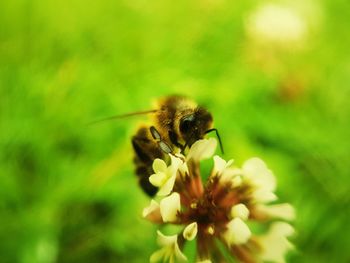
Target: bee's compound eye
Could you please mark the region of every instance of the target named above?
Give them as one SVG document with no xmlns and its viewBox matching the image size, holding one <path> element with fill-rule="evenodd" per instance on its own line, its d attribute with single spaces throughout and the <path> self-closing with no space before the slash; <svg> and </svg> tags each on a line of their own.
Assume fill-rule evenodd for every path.
<svg viewBox="0 0 350 263">
<path fill-rule="evenodd" d="M 180 122 L 180 132 L 183 133 L 188 133 L 194 126 L 195 122 L 194 117 L 193 115 L 191 115 L 184 117 Z"/>
</svg>

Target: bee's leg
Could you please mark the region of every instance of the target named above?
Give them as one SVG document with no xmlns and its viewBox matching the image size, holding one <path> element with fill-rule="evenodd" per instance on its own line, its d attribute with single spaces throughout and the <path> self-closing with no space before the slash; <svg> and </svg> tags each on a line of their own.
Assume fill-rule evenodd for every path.
<svg viewBox="0 0 350 263">
<path fill-rule="evenodd" d="M 153 126 L 150 127 L 150 132 L 152 136 L 156 141 L 160 141 L 161 140 L 161 136 L 157 129 Z"/>
<path fill-rule="evenodd" d="M 160 134 L 154 126 L 151 126 L 150 128 L 150 132 L 152 136 L 156 141 L 159 147 L 164 153 L 169 154 L 173 153 L 173 150 L 171 146 L 163 140 L 162 139 Z"/>
<path fill-rule="evenodd" d="M 159 147 L 164 153 L 171 154 L 173 153 L 173 150 L 170 145 L 163 141 L 158 141 L 160 142 L 157 142 Z"/>
</svg>

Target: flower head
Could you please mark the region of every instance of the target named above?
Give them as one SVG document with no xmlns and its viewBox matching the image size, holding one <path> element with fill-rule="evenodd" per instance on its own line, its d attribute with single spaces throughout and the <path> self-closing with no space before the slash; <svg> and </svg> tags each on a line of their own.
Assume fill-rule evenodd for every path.
<svg viewBox="0 0 350 263">
<path fill-rule="evenodd" d="M 164 161 L 156 159 L 153 164 L 155 174 L 150 177 L 150 182 L 160 188 L 158 194 L 162 199 L 158 202 L 152 200 L 150 206 L 144 209 L 143 216 L 154 223 L 163 224 L 174 224 L 182 226 L 182 232 L 166 237 L 158 231 L 158 241 L 162 248 L 151 256 L 151 262 L 159 261 L 163 262 L 186 259 L 181 250 L 186 243 L 194 240 L 197 244 L 197 262 L 216 262 L 224 261 L 224 256 L 217 246 L 218 242 L 223 244 L 232 256 L 242 262 L 252 262 L 266 260 L 281 262 L 286 252 L 292 248 L 291 244 L 287 239 L 293 229 L 290 225 L 282 222 L 272 224 L 267 234 L 256 235 L 249 226 L 251 222 L 269 223 L 271 219 L 293 220 L 295 216 L 294 208 L 289 204 L 268 204 L 277 198 L 274 192 L 276 188 L 276 180 L 272 172 L 260 158 L 253 158 L 246 161 L 241 168 L 233 165 L 233 160 L 227 161 L 218 156 L 213 157 L 214 165 L 207 182 L 203 183 L 200 172 L 200 161 L 210 157 L 214 154 L 217 142 L 213 139 L 204 139 L 194 143 L 186 155 L 171 155 L 171 165 L 167 166 Z"/>
</svg>

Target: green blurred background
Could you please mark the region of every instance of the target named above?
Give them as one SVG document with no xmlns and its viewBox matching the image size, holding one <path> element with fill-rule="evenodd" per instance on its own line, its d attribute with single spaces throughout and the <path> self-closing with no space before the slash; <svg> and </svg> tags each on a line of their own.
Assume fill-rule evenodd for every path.
<svg viewBox="0 0 350 263">
<path fill-rule="evenodd" d="M 150 254 L 157 248 L 155 227 L 141 218 L 141 210 L 150 201 L 138 188 L 133 171 L 130 138 L 140 123 L 147 121 L 145 116 L 87 126 L 87 122 L 107 116 L 151 108 L 151 102 L 164 95 L 175 94 L 187 95 L 205 106 L 212 112 L 226 148 L 225 158 L 234 158 L 238 165 L 251 156 L 263 157 L 276 174 L 279 184 L 278 193 L 281 202 L 291 202 L 297 209 L 298 217 L 295 223 L 297 234 L 294 239 L 297 250 L 289 256 L 288 262 L 350 262 L 349 192 L 350 120 L 350 51 L 350 7 L 348 1 L 316 0 L 297 1 L 161 0 L 88 1 L 80 0 L 44 1 L 36 0 L 0 1 L 0 262 L 147 262 Z"/>
</svg>

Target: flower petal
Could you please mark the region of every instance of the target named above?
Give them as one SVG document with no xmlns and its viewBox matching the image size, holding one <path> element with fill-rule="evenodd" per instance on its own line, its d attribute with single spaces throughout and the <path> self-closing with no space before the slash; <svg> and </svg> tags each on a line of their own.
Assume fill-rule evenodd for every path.
<svg viewBox="0 0 350 263">
<path fill-rule="evenodd" d="M 243 204 L 241 203 L 236 205 L 231 208 L 231 215 L 233 218 L 238 217 L 242 219 L 243 220 L 247 220 L 249 215 L 249 211 L 247 207 Z"/>
<path fill-rule="evenodd" d="M 213 155 L 216 149 L 217 143 L 217 142 L 214 138 L 210 138 L 208 139 L 204 139 L 196 141 L 191 147 L 189 151 L 186 159 L 188 160 L 192 159 L 196 161 L 198 161 L 209 158 Z"/>
<path fill-rule="evenodd" d="M 161 247 L 160 249 L 152 254 L 150 258 L 150 262 L 153 263 L 161 261 L 164 262 L 174 262 L 175 260 L 180 262 L 187 261 L 187 260 L 186 256 L 182 253 L 178 245 L 177 240 L 177 235 L 168 236 L 164 235 L 159 231 L 157 231 L 158 237 L 157 239 L 158 243 Z"/>
<path fill-rule="evenodd" d="M 149 177 L 149 181 L 155 186 L 159 188 L 157 195 L 164 196 L 169 194 L 173 188 L 176 178 L 178 168 L 183 162 L 181 158 L 171 155 L 170 156 L 172 161 L 171 166 L 167 167 L 164 161 L 160 159 L 155 159 L 153 163 L 153 167 L 155 171 L 155 174 L 154 174 Z"/>
<path fill-rule="evenodd" d="M 160 212 L 160 208 L 158 203 L 152 199 L 150 205 L 147 207 L 143 209 L 143 211 L 142 216 L 146 219 L 154 223 L 163 223 L 163 221 Z"/>
<path fill-rule="evenodd" d="M 285 262 L 284 256 L 289 250 L 293 249 L 293 245 L 290 243 L 286 237 L 291 235 L 294 233 L 294 229 L 289 224 L 282 222 L 274 222 L 271 226 L 267 234 L 262 236 L 256 237 L 256 240 L 259 244 L 262 250 L 259 256 L 262 260 L 281 263 Z"/>
<path fill-rule="evenodd" d="M 165 257 L 166 250 L 162 249 L 160 249 L 156 251 L 151 255 L 150 259 L 150 263 L 154 263 L 159 262 Z"/>
<path fill-rule="evenodd" d="M 188 169 L 186 161 L 185 162 L 186 158 L 183 154 L 179 153 L 175 153 L 177 154 L 169 154 L 170 157 L 172 161 L 171 162 L 173 171 L 178 172 L 176 171 L 180 171 L 184 176 L 187 172 L 188 174 Z"/>
<path fill-rule="evenodd" d="M 261 189 L 259 189 L 253 192 L 253 198 L 259 203 L 266 203 L 271 202 L 277 200 L 277 196 L 272 192 L 267 190 Z"/>
<path fill-rule="evenodd" d="M 157 172 L 159 173 L 156 173 L 150 176 L 149 179 L 150 183 L 155 186 L 158 187 L 162 186 L 166 181 L 167 178 L 165 173 L 161 172 Z"/>
<path fill-rule="evenodd" d="M 169 154 L 171 161 L 171 166 L 174 171 L 176 171 L 180 165 L 184 162 L 182 158 L 184 158 L 183 156 L 179 154 L 177 155 Z"/>
<path fill-rule="evenodd" d="M 173 189 L 175 182 L 176 178 L 176 174 L 173 174 L 171 177 L 166 180 L 164 184 L 160 186 L 160 188 L 157 193 L 158 196 L 165 196 L 169 194 Z"/>
<path fill-rule="evenodd" d="M 165 162 L 164 161 L 164 160 L 158 158 L 154 160 L 152 165 L 153 169 L 154 172 L 156 173 L 161 172 L 165 173 L 167 169 L 167 166 Z"/>
<path fill-rule="evenodd" d="M 194 222 L 190 224 L 186 226 L 186 227 L 183 232 L 183 237 L 187 240 L 192 240 L 196 237 L 198 230 L 198 226 L 196 222 Z"/>
<path fill-rule="evenodd" d="M 273 223 L 270 229 L 270 232 L 272 232 L 277 235 L 288 237 L 293 235 L 295 232 L 293 227 L 289 224 L 285 222 L 279 222 L 281 221 Z"/>
<path fill-rule="evenodd" d="M 183 262 L 187 261 L 187 257 L 183 254 L 179 247 L 177 242 L 176 241 L 174 249 L 174 253 L 176 261 Z"/>
<path fill-rule="evenodd" d="M 158 230 L 157 233 L 157 241 L 159 246 L 167 246 L 171 245 L 177 241 L 177 235 L 175 235 L 167 236 L 163 234 Z"/>
<path fill-rule="evenodd" d="M 273 217 L 282 219 L 290 221 L 295 219 L 295 210 L 293 206 L 287 203 L 282 203 L 284 204 L 264 205 L 260 205 L 256 207 L 257 211 L 260 212 L 261 212 L 269 216 L 269 217 Z"/>
<path fill-rule="evenodd" d="M 219 156 L 217 155 L 213 156 L 214 162 L 213 174 L 219 174 L 223 173 L 223 171 L 233 163 L 233 161 L 232 159 L 226 162 L 226 161 Z"/>
<path fill-rule="evenodd" d="M 255 157 L 248 160 L 244 163 L 242 168 L 244 176 L 255 185 L 263 189 L 274 191 L 276 187 L 276 181 L 274 176 L 271 170 L 269 170 L 264 162 L 260 159 Z"/>
<path fill-rule="evenodd" d="M 181 207 L 180 204 L 180 195 L 176 192 L 173 193 L 167 197 L 166 197 L 160 201 L 160 212 L 164 222 L 173 222 L 177 220 L 177 214 Z"/>
<path fill-rule="evenodd" d="M 229 245 L 243 244 L 247 242 L 251 236 L 251 232 L 247 225 L 240 218 L 236 217 L 229 222 L 227 226 L 228 229 L 226 231 L 223 236 L 226 241 Z"/>
<path fill-rule="evenodd" d="M 147 207 L 143 209 L 142 217 L 143 215 L 143 217 L 147 217 L 150 214 L 159 209 L 159 205 L 156 201 L 152 199 L 150 205 Z"/>
</svg>

